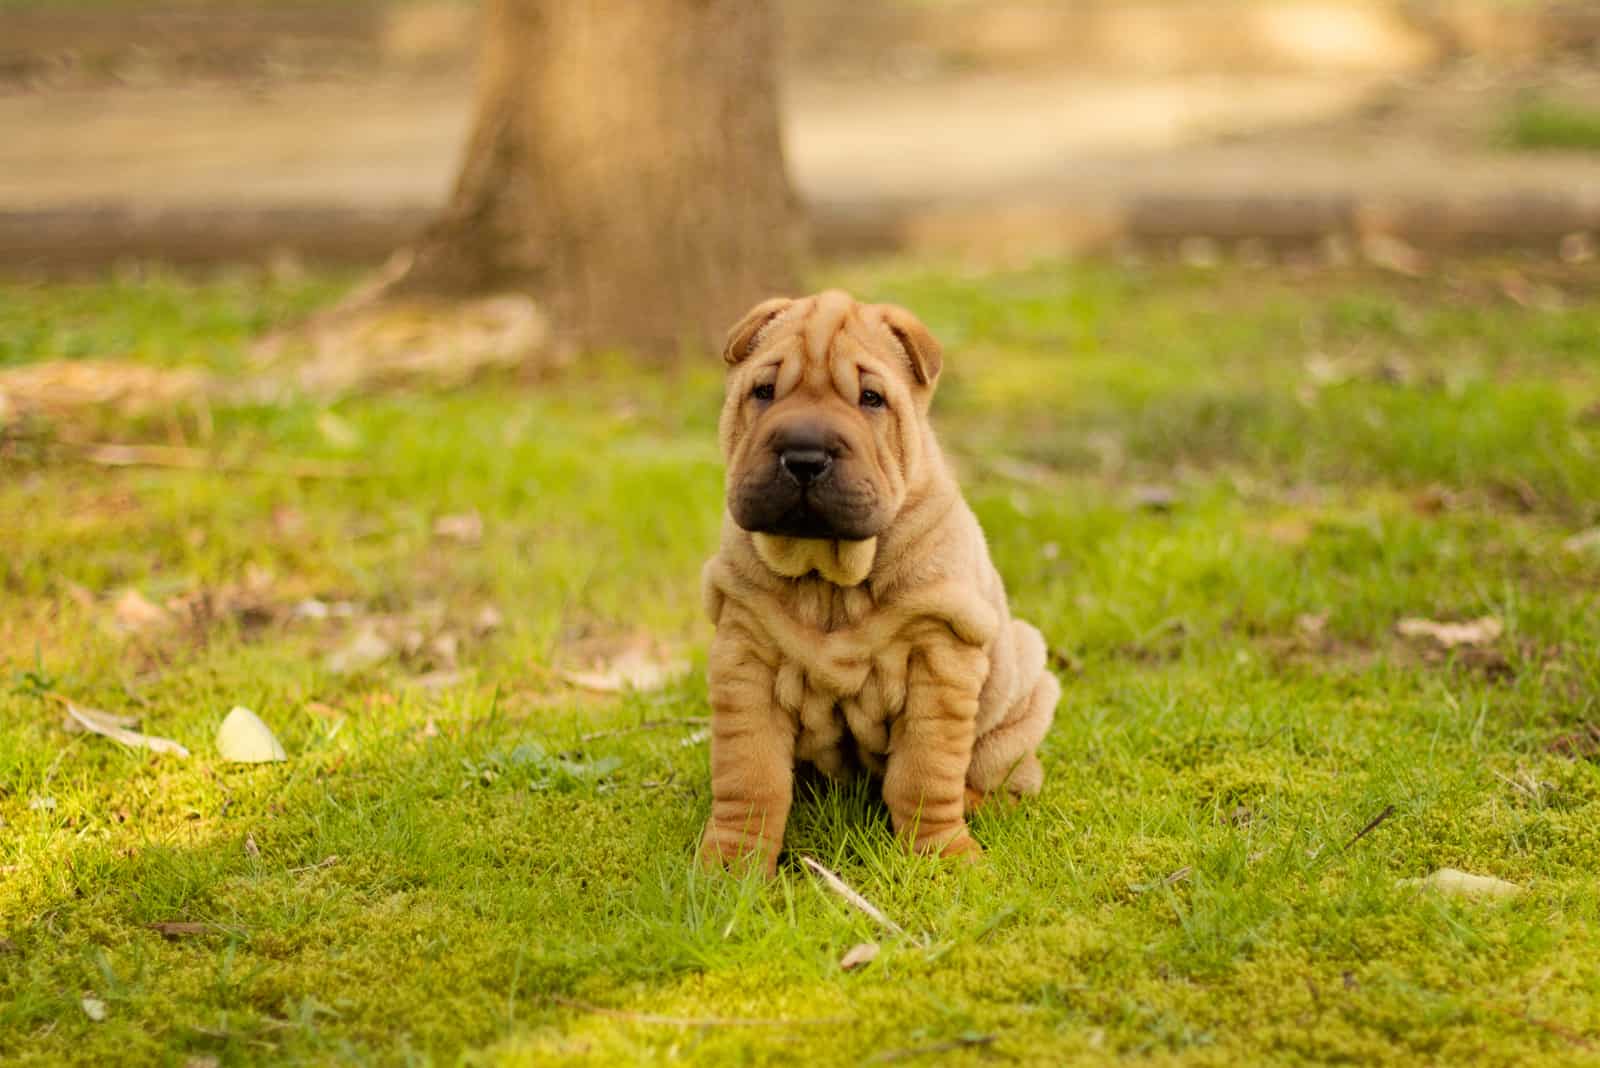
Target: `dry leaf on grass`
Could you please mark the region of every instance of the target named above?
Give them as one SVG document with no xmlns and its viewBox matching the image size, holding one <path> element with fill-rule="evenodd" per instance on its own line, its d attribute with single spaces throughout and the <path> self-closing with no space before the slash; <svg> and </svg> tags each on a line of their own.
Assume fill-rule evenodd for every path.
<svg viewBox="0 0 1600 1068">
<path fill-rule="evenodd" d="M 1451 868 L 1442 868 L 1424 878 L 1403 879 L 1398 882 L 1400 886 L 1427 889 L 1455 896 L 1498 898 L 1514 896 L 1522 892 L 1522 886 L 1493 877 L 1477 875 Z"/>
<path fill-rule="evenodd" d="M 689 670 L 688 661 L 680 659 L 657 659 L 647 649 L 631 648 L 624 651 L 608 662 L 591 671 L 561 671 L 559 676 L 574 686 L 601 693 L 646 692 L 660 689 Z"/>
<path fill-rule="evenodd" d="M 113 616 L 118 628 L 129 633 L 139 633 L 168 626 L 174 622 L 172 614 L 162 607 L 146 599 L 138 590 L 129 588 L 113 604 Z"/>
<path fill-rule="evenodd" d="M 200 922 L 182 921 L 163 921 L 147 924 L 149 928 L 170 940 L 176 940 L 183 937 L 202 935 L 212 930 L 212 925 Z"/>
<path fill-rule="evenodd" d="M 193 370 L 175 370 L 108 360 L 69 359 L 33 363 L 0 371 L 0 420 L 28 415 L 63 416 L 82 409 L 109 406 L 131 414 L 152 411 L 170 411 L 177 403 L 205 395 L 212 385 L 207 375 Z"/>
<path fill-rule="evenodd" d="M 501 627 L 503 623 L 503 617 L 499 610 L 492 604 L 486 604 L 475 617 L 472 624 L 474 633 L 481 637 Z"/>
<path fill-rule="evenodd" d="M 522 295 L 504 295 L 463 302 L 394 301 L 350 307 L 322 316 L 294 332 L 269 338 L 257 346 L 253 355 L 261 369 L 292 382 L 311 395 L 332 396 L 373 387 L 423 382 L 445 386 L 463 384 L 485 369 L 518 367 L 548 351 L 550 331 L 548 320 L 532 300 Z"/>
<path fill-rule="evenodd" d="M 287 760 L 286 751 L 273 733 L 261 719 L 248 709 L 236 705 L 229 713 L 219 728 L 216 740 L 218 752 L 225 760 L 238 763 L 278 762 Z"/>
<path fill-rule="evenodd" d="M 350 674 L 373 666 L 389 658 L 394 652 L 393 646 L 374 629 L 370 626 L 362 629 L 344 646 L 329 655 L 326 661 L 327 669 L 336 674 Z"/>
<path fill-rule="evenodd" d="M 1572 759 L 1600 759 L 1600 724 L 1586 723 L 1574 731 L 1562 734 L 1551 741 L 1548 747 L 1550 751 Z"/>
<path fill-rule="evenodd" d="M 484 525 L 480 514 L 474 511 L 464 513 L 440 516 L 433 523 L 433 536 L 473 546 L 482 540 Z"/>
<path fill-rule="evenodd" d="M 840 968 L 845 971 L 851 971 L 871 963 L 879 954 L 880 948 L 878 943 L 872 942 L 858 944 L 850 948 L 840 960 Z"/>
<path fill-rule="evenodd" d="M 1177 491 L 1170 486 L 1152 484 L 1135 486 L 1129 493 L 1130 506 L 1137 510 L 1157 512 L 1168 512 L 1174 508 L 1179 499 Z"/>
<path fill-rule="evenodd" d="M 105 1003 L 100 999 L 90 996 L 85 996 L 80 999 L 80 1004 L 83 1012 L 92 1022 L 103 1022 L 106 1018 L 107 1012 Z"/>
<path fill-rule="evenodd" d="M 1480 646 L 1489 644 L 1499 639 L 1503 633 L 1503 625 L 1497 617 L 1485 616 L 1474 620 L 1463 622 L 1441 622 L 1418 618 L 1403 618 L 1396 626 L 1397 633 L 1406 638 L 1430 640 L 1447 649 L 1459 646 Z"/>
<path fill-rule="evenodd" d="M 343 450 L 353 450 L 362 444 L 361 434 L 353 425 L 330 410 L 324 410 L 317 416 L 316 424 L 319 431 L 327 442 L 335 448 Z"/>
<path fill-rule="evenodd" d="M 143 734 L 129 728 L 138 721 L 63 701 L 67 717 L 81 729 L 111 739 L 129 747 L 149 749 L 153 752 L 187 757 L 191 754 L 184 746 L 170 739 Z"/>
<path fill-rule="evenodd" d="M 1576 554 L 1591 552 L 1600 553 L 1600 526 L 1571 536 L 1565 539 L 1562 544 L 1565 551 Z"/>
<path fill-rule="evenodd" d="M 1429 261 L 1423 253 L 1402 239 L 1388 234 L 1374 232 L 1364 236 L 1361 242 L 1361 252 L 1368 262 L 1382 269 L 1413 278 L 1422 277 L 1428 273 Z"/>
</svg>

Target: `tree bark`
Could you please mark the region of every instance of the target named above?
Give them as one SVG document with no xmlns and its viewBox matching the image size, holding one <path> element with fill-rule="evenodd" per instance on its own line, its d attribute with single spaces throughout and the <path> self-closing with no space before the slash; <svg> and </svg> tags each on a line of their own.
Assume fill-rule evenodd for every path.
<svg viewBox="0 0 1600 1068">
<path fill-rule="evenodd" d="M 390 293 L 460 295 L 512 290 L 527 292 L 549 311 L 561 336 L 586 347 L 619 345 L 658 355 L 715 338 L 750 304 L 791 287 L 799 237 L 798 214 L 784 165 L 778 114 L 776 18 L 772 0 L 488 0 L 476 119 L 450 205 L 419 240 L 406 272 L 390 287 Z"/>
</svg>

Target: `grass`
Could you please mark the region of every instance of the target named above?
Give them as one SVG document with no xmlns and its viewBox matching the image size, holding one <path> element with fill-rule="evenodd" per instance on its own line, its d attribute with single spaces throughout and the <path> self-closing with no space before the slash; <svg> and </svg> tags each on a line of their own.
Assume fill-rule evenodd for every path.
<svg viewBox="0 0 1600 1068">
<path fill-rule="evenodd" d="M 791 825 L 789 859 L 772 885 L 696 877 L 690 852 L 708 807 L 706 753 L 691 724 L 630 728 L 705 715 L 699 670 L 655 692 L 600 697 L 566 686 L 552 668 L 646 634 L 704 664 L 696 569 L 715 542 L 720 497 L 715 360 L 649 375 L 599 357 L 537 384 L 504 377 L 451 393 L 409 392 L 11 429 L 0 459 L 0 1049 L 8 1063 L 777 1063 L 856 1064 L 884 1054 L 906 1063 L 1575 1063 L 1600 1044 L 1599 765 L 1550 750 L 1552 739 L 1600 716 L 1600 552 L 1562 547 L 1600 519 L 1600 433 L 1585 412 L 1600 396 L 1592 273 L 1538 275 L 1548 307 L 1524 308 L 1502 294 L 1505 265 L 1467 265 L 1433 280 L 1049 265 L 994 274 L 881 262 L 834 266 L 816 278 L 919 310 L 950 350 L 937 413 L 1020 614 L 1042 626 L 1068 673 L 1038 800 L 976 820 L 986 862 L 959 870 L 900 853 L 867 786 L 806 794 Z M 248 335 L 332 297 L 341 279 L 186 281 L 157 275 L 105 284 L 0 289 L 5 361 L 102 355 L 236 371 Z M 186 762 L 63 731 L 48 691 L 141 720 L 195 751 Z M 72 459 L 80 436 L 190 445 L 243 470 L 100 469 Z M 230 766 L 215 757 L 214 729 L 235 703 L 258 711 L 288 747 L 287 764 Z M 1499 617 L 1507 633 L 1494 647 L 1440 654 L 1395 637 L 1397 619 Z M 1397 885 L 1449 865 L 1526 886 L 1498 904 L 1430 896 Z M 798 854 L 818 856 L 914 935 L 886 939 L 803 871 Z M 127 590 L 188 608 L 180 624 L 132 633 L 117 628 L 115 601 Z M 326 660 L 365 625 L 390 628 L 395 656 L 341 675 Z M 251 461 L 268 455 L 362 462 L 372 478 L 300 480 Z M 484 526 L 476 544 L 435 535 L 437 517 L 476 510 Z M 875 963 L 847 975 L 837 960 L 867 938 L 885 944 Z M 1129 507 L 1141 483 L 1171 488 L 1170 511 Z M 311 598 L 354 614 L 298 619 L 292 607 Z M 497 630 L 474 628 L 487 604 L 504 618 Z M 150 924 L 206 924 L 166 936 Z"/>
<path fill-rule="evenodd" d="M 1506 119 L 1500 139 L 1509 147 L 1524 150 L 1562 150 L 1600 152 L 1600 110 L 1563 102 L 1535 97 L 1518 103 Z"/>
</svg>

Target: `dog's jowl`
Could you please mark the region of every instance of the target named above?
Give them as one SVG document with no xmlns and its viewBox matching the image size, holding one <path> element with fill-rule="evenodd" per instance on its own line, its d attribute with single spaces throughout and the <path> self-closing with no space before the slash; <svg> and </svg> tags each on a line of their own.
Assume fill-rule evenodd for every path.
<svg viewBox="0 0 1600 1068">
<path fill-rule="evenodd" d="M 964 823 L 967 809 L 990 794 L 1025 795 L 1038 791 L 1043 775 L 1036 751 L 1053 717 L 1060 686 L 1046 668 L 1046 646 L 1035 627 L 1010 617 L 1002 581 L 990 561 L 982 532 L 948 470 L 929 422 L 929 407 L 941 371 L 941 348 L 918 319 L 899 307 L 861 304 L 832 290 L 803 300 L 768 300 L 732 329 L 726 346 L 727 392 L 718 432 L 726 466 L 726 508 L 719 550 L 704 570 L 704 597 L 716 630 L 709 661 L 713 810 L 699 849 L 703 864 L 752 863 L 771 874 L 781 847 L 797 762 L 808 762 L 833 778 L 864 770 L 879 777 L 896 830 L 917 849 L 955 857 L 980 851 Z"/>
</svg>

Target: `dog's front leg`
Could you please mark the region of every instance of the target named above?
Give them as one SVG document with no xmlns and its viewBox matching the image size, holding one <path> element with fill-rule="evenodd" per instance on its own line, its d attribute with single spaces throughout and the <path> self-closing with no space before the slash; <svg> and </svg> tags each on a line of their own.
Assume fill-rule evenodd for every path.
<svg viewBox="0 0 1600 1068">
<path fill-rule="evenodd" d="M 756 655 L 749 635 L 721 627 L 710 651 L 711 757 L 713 808 L 699 847 L 700 864 L 708 868 L 745 864 L 757 866 L 769 877 L 774 875 L 791 802 L 796 724 L 774 699 L 774 670 Z"/>
<path fill-rule="evenodd" d="M 951 638 L 913 649 L 908 663 L 905 709 L 892 726 L 883 794 L 897 832 L 919 852 L 936 852 L 945 856 L 978 855 L 982 849 L 970 835 L 964 819 L 965 779 L 972 752 L 980 692 L 988 664 L 982 650 Z"/>
</svg>

